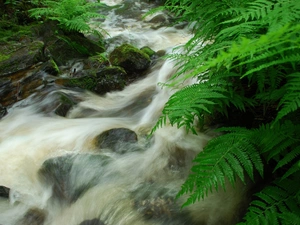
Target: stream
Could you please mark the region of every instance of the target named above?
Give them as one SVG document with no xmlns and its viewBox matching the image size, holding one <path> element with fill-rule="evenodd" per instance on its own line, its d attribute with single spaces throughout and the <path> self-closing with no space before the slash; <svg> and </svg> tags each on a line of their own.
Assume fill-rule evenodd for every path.
<svg viewBox="0 0 300 225">
<path fill-rule="evenodd" d="M 166 82 L 176 70 L 174 61 L 158 59 L 145 77 L 131 84 L 121 91 L 111 92 L 101 96 L 92 93 L 65 89 L 57 90 L 48 90 L 39 96 L 33 95 L 19 102 L 9 109 L 7 115 L 0 120 L 0 186 L 9 188 L 9 199 L 0 197 L 0 225 L 152 225 L 209 225 L 234 224 L 238 221 L 246 192 L 245 188 L 228 189 L 226 193 L 221 191 L 213 194 L 191 206 L 181 209 L 186 197 L 175 199 L 176 195 L 189 173 L 193 158 L 200 152 L 211 137 L 207 134 L 194 135 L 181 129 L 167 125 L 157 130 L 150 139 L 148 135 L 160 115 L 164 105 L 175 90 L 163 88 L 157 83 Z M 138 47 L 148 46 L 156 51 L 162 50 L 170 54 L 174 48 L 187 42 L 192 35 L 187 26 L 168 27 L 170 17 L 162 12 L 160 16 L 165 24 L 156 27 L 151 21 L 157 14 L 142 20 L 141 16 L 156 5 L 147 1 L 104 0 L 105 4 L 113 6 L 120 4 L 128 8 L 121 10 L 117 7 L 106 13 L 106 19 L 101 24 L 101 28 L 107 31 L 108 51 L 123 43 L 129 43 Z M 64 93 L 81 100 L 63 117 L 44 111 L 55 100 L 57 92 Z M 100 26 L 98 21 L 92 21 L 91 26 Z"/>
</svg>

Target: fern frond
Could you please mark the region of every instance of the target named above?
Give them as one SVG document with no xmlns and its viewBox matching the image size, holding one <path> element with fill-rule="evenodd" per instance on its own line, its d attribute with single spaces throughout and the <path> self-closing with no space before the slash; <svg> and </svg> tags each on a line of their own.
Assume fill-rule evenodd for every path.
<svg viewBox="0 0 300 225">
<path fill-rule="evenodd" d="M 203 119 L 203 114 L 206 113 L 210 114 L 217 107 L 224 107 L 224 99 L 226 103 L 227 98 L 225 95 L 226 89 L 217 83 L 215 84 L 205 82 L 203 83 L 195 84 L 186 87 L 180 90 L 170 97 L 164 108 L 162 112 L 162 116 L 157 123 L 152 133 L 158 128 L 166 123 L 167 118 L 172 126 L 176 124 L 178 128 L 184 126 L 186 127 L 187 131 L 190 130 L 194 133 L 196 133 L 193 127 L 194 122 L 196 117 L 201 120 Z"/>
<path fill-rule="evenodd" d="M 300 193 L 300 187 L 299 182 L 294 182 L 296 180 L 286 179 L 281 182 L 277 181 L 272 185 L 268 186 L 260 192 L 255 195 L 260 199 L 251 202 L 247 213 L 244 218 L 245 222 L 240 223 L 237 225 L 252 224 L 250 225 L 272 224 L 291 224 L 286 222 L 291 219 L 286 220 L 287 215 L 292 215 L 292 218 L 299 219 L 300 211 L 299 203 Z"/>
<path fill-rule="evenodd" d="M 35 8 L 28 11 L 32 17 L 36 17 L 45 16 L 49 20 L 53 20 L 58 21 L 61 28 L 67 30 L 83 32 L 94 31 L 88 24 L 91 18 L 101 18 L 105 17 L 97 12 L 99 6 L 100 8 L 107 7 L 103 3 L 97 2 L 88 2 L 85 0 L 47 0 L 43 2 L 44 8 Z"/>
<path fill-rule="evenodd" d="M 298 73 L 294 73 L 287 76 L 287 84 L 285 85 L 286 91 L 286 93 L 282 98 L 278 105 L 278 108 L 282 107 L 278 113 L 274 123 L 278 122 L 281 119 L 288 114 L 300 108 L 300 72 L 296 72 Z"/>
<path fill-rule="evenodd" d="M 225 191 L 225 180 L 228 179 L 233 186 L 238 175 L 242 182 L 245 182 L 244 170 L 251 179 L 254 179 L 253 173 L 256 169 L 261 175 L 263 172 L 263 165 L 257 148 L 247 136 L 249 135 L 249 130 L 242 128 L 226 128 L 234 132 L 226 134 L 210 140 L 202 152 L 198 154 L 194 161 L 196 163 L 192 168 L 192 173 L 183 185 L 178 195 L 178 197 L 188 193 L 192 192 L 189 197 L 184 206 L 191 204 L 205 197 L 208 193 L 213 191 L 213 189 L 218 190 L 220 185 Z"/>
<path fill-rule="evenodd" d="M 284 166 L 290 163 L 294 160 L 298 158 L 300 155 L 300 146 L 297 146 L 297 147 L 293 149 L 285 155 L 284 155 L 283 159 L 280 160 L 277 164 L 274 170 L 275 171 Z"/>
</svg>

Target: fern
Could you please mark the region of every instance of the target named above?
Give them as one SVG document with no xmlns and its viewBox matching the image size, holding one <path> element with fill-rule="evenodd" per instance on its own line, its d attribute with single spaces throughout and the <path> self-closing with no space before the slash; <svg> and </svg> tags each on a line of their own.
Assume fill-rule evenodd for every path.
<svg viewBox="0 0 300 225">
<path fill-rule="evenodd" d="M 200 154 L 199 153 L 194 162 L 197 164 L 193 166 L 192 171 L 185 183 L 182 186 L 182 190 L 178 193 L 178 197 L 186 193 L 193 192 L 183 206 L 191 204 L 207 195 L 209 191 L 213 191 L 213 186 L 217 191 L 220 185 L 225 190 L 225 178 L 227 178 L 233 186 L 237 176 L 245 183 L 246 181 L 244 171 L 254 181 L 254 170 L 257 170 L 262 176 L 263 172 L 263 164 L 257 146 L 249 138 L 249 132 L 247 129 L 239 128 L 226 128 L 233 132 L 218 137 L 211 140 Z"/>
<path fill-rule="evenodd" d="M 275 120 L 275 122 L 276 122 L 288 114 L 300 108 L 300 73 L 296 72 L 287 76 L 288 81 L 287 82 L 287 83 L 283 88 L 287 91 L 281 99 L 278 105 L 278 108 L 282 107 L 280 111 L 279 111 Z"/>
<path fill-rule="evenodd" d="M 42 2 L 45 8 L 36 8 L 29 10 L 31 17 L 40 18 L 44 18 L 49 20 L 58 21 L 60 27 L 67 31 L 78 31 L 83 33 L 95 31 L 87 23 L 93 18 L 101 18 L 105 17 L 97 12 L 100 6 L 102 8 L 106 6 L 99 2 L 88 2 L 85 0 L 46 0 Z"/>
<path fill-rule="evenodd" d="M 197 133 L 198 125 L 205 126 L 204 119 L 208 114 L 213 117 L 222 114 L 226 116 L 228 112 L 247 111 L 254 115 L 254 124 L 252 129 L 248 129 L 239 127 L 218 129 L 224 134 L 212 139 L 203 150 L 195 159 L 191 172 L 178 195 L 190 194 L 184 206 L 206 197 L 209 192 L 224 188 L 227 179 L 233 186 L 237 178 L 246 183 L 246 176 L 255 181 L 253 174 L 257 172 L 262 176 L 264 167 L 270 168 L 272 172 L 270 179 L 275 181 L 257 195 L 244 219 L 243 224 L 299 224 L 299 189 L 300 167 L 299 163 L 300 143 L 299 135 L 300 131 L 299 111 L 300 105 L 300 22 L 300 0 L 250 0 L 246 1 L 224 0 L 211 1 L 167 0 L 164 9 L 168 10 L 178 17 L 178 21 L 190 21 L 195 35 L 187 42 L 183 51 L 175 51 L 167 57 L 176 61 L 178 70 L 164 86 L 171 88 L 179 88 L 166 104 L 158 121 L 152 132 L 167 123 L 180 127 L 185 126 L 187 130 Z M 197 79 L 197 83 L 180 89 L 182 82 L 191 79 Z"/>
<path fill-rule="evenodd" d="M 248 224 L 254 225 L 265 224 L 279 225 L 282 224 L 295 224 L 295 225 L 300 223 L 300 210 L 299 206 L 300 192 L 300 186 L 298 180 L 286 179 L 285 178 L 284 182 L 276 181 L 271 185 L 266 187 L 265 189 L 255 195 L 259 198 L 251 202 L 248 212 L 244 218 L 245 222 L 239 223 L 239 225 Z"/>
</svg>

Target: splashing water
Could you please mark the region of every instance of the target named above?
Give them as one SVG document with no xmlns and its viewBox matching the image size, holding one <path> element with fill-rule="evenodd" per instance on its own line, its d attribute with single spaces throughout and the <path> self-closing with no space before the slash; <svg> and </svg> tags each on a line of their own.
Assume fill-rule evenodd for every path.
<svg viewBox="0 0 300 225">
<path fill-rule="evenodd" d="M 206 199 L 182 210 L 179 209 L 185 198 L 175 200 L 176 195 L 189 172 L 192 160 L 202 149 L 211 137 L 204 134 L 194 135 L 168 125 L 158 130 L 150 139 L 146 137 L 161 114 L 162 108 L 174 90 L 164 89 L 157 85 L 160 82 L 166 82 L 175 71 L 174 62 L 160 60 L 153 67 L 146 77 L 127 87 L 122 91 L 109 93 L 104 96 L 98 96 L 89 92 L 78 92 L 67 90 L 52 91 L 42 97 L 32 96 L 10 109 L 9 114 L 0 121 L 0 185 L 10 188 L 9 200 L 0 197 L 0 225 L 13 225 L 41 224 L 50 225 L 104 225 L 153 225 L 232 224 L 238 217 L 238 209 L 246 190 L 240 188 L 238 192 L 230 189 L 225 193 L 221 192 L 209 195 Z M 129 19 L 119 26 L 111 19 L 119 19 L 113 10 L 105 23 L 105 29 L 113 36 L 121 35 L 128 40 L 139 38 L 140 44 L 149 45 L 156 50 L 169 48 L 187 41 L 190 35 L 187 31 L 164 27 L 153 31 L 143 22 L 129 29 Z M 72 108 L 65 118 L 43 112 L 43 108 L 50 104 L 57 92 L 63 92 L 81 99 L 80 103 Z M 101 142 L 106 131 L 123 128 L 137 136 L 133 140 L 117 141 L 116 145 L 108 147 Z M 110 1 L 111 6 L 121 1 Z M 108 27 L 110 23 L 114 23 L 109 31 Z M 138 23 L 134 18 L 130 23 Z"/>
</svg>

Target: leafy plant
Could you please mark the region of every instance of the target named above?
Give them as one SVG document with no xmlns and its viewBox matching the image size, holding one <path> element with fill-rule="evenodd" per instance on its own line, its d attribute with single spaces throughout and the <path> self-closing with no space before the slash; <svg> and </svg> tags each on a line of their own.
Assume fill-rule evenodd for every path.
<svg viewBox="0 0 300 225">
<path fill-rule="evenodd" d="M 221 188 L 225 189 L 225 178 L 233 185 L 237 178 L 245 182 L 247 177 L 256 182 L 254 174 L 258 174 L 263 178 L 265 167 L 272 169 L 272 180 L 261 192 L 257 193 L 254 201 L 250 204 L 248 212 L 240 224 L 299 224 L 300 209 L 299 205 L 300 195 L 299 188 L 300 170 L 299 165 L 300 147 L 300 139 L 298 135 L 300 131 L 299 111 L 300 105 L 300 0 L 219 0 L 215 1 L 209 0 L 196 1 L 182 0 L 167 0 L 162 9 L 168 10 L 178 17 L 178 21 L 190 21 L 195 35 L 184 47 L 184 51 L 180 53 L 176 52 L 167 56 L 177 62 L 178 70 L 165 86 L 180 88 L 167 102 L 157 123 L 152 132 L 167 123 L 180 127 L 185 126 L 187 130 L 196 134 L 201 129 L 205 128 L 205 119 L 209 114 L 213 118 L 222 113 L 224 119 L 230 114 L 252 113 L 251 127 L 238 126 L 241 122 L 237 121 L 236 127 L 222 128 L 216 130 L 223 134 L 212 139 L 203 150 L 195 159 L 191 172 L 178 195 L 191 194 L 184 206 L 204 198 L 211 191 Z M 186 79 L 196 79 L 197 83 L 181 88 L 179 87 Z"/>
<path fill-rule="evenodd" d="M 37 18 L 43 18 L 46 20 L 50 20 L 57 21 L 59 25 L 63 30 L 70 31 L 78 31 L 84 33 L 92 32 L 96 32 L 96 30 L 91 28 L 88 23 L 92 18 L 103 18 L 104 16 L 98 13 L 97 14 L 98 9 L 107 6 L 104 4 L 99 2 L 89 2 L 85 0 L 46 0 L 42 2 L 44 6 L 40 8 L 36 8 L 29 10 L 31 16 Z"/>
</svg>

